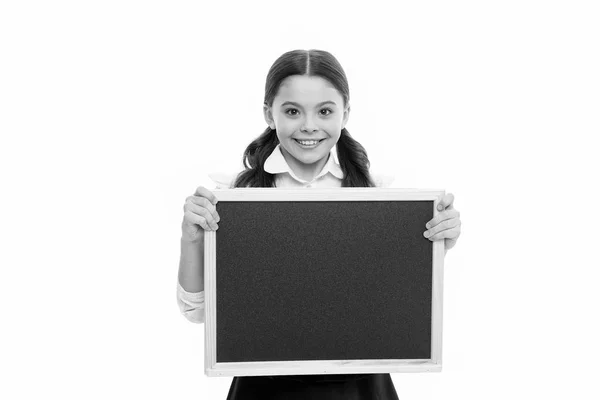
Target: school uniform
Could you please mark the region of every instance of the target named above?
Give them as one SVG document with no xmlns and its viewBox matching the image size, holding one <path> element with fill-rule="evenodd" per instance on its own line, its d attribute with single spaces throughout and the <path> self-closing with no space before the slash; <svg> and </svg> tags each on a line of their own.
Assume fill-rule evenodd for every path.
<svg viewBox="0 0 600 400">
<path fill-rule="evenodd" d="M 298 399 L 333 400 L 391 400 L 398 399 L 390 374 L 344 374 L 340 375 L 310 375 L 234 377 L 226 400 L 294 400 Z M 295 175 L 285 160 L 278 145 L 267 159 L 264 166 L 265 171 L 275 175 L 275 183 L 277 188 L 318 188 L 342 186 L 343 172 L 340 166 L 335 145 L 331 151 L 327 162 L 319 174 L 309 182 Z M 178 282 L 177 299 L 181 312 L 190 321 L 199 323 L 204 322 L 204 292 L 194 293 L 186 292 Z M 236 175 L 218 174 L 208 174 L 216 184 L 216 189 L 232 188 Z M 372 177 L 377 187 L 388 187 L 393 179 L 385 175 Z"/>
</svg>

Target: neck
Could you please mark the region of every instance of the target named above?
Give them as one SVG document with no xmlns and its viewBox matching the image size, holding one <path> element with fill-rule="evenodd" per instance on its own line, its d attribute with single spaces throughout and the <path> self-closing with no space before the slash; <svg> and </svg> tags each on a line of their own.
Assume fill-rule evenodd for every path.
<svg viewBox="0 0 600 400">
<path fill-rule="evenodd" d="M 280 148 L 283 156 L 286 161 L 296 176 L 304 180 L 308 181 L 312 181 L 317 174 L 322 171 L 330 156 L 330 154 L 322 159 L 312 164 L 307 164 L 301 163 L 292 156 L 281 146 Z"/>
</svg>

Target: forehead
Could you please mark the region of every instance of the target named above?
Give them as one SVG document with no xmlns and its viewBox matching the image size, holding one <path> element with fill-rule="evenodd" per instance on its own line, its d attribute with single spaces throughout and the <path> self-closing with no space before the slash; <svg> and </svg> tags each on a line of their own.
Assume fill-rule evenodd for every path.
<svg viewBox="0 0 600 400">
<path fill-rule="evenodd" d="M 297 75 L 293 75 L 283 80 L 281 84 L 278 92 L 274 99 L 274 103 L 281 103 L 285 101 L 292 101 L 305 104 L 318 103 L 329 100 L 336 102 L 339 106 L 343 106 L 343 99 L 341 95 L 337 90 L 330 82 L 323 78 L 315 76 Z"/>
</svg>

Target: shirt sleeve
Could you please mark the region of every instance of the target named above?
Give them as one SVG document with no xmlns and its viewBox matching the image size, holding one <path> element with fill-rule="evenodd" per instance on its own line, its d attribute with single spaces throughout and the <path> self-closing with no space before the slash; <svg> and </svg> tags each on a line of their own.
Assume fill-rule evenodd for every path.
<svg viewBox="0 0 600 400">
<path fill-rule="evenodd" d="M 205 295 L 204 291 L 195 293 L 187 292 L 177 281 L 177 300 L 180 311 L 189 321 L 196 323 L 205 323 Z"/>
</svg>

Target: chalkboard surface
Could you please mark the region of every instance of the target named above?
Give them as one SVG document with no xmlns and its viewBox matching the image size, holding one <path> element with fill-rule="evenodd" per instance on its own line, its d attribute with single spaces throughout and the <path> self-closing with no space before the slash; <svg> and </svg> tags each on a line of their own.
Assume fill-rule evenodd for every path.
<svg viewBox="0 0 600 400">
<path fill-rule="evenodd" d="M 431 277 L 432 243 L 423 236 L 425 225 L 433 216 L 433 201 L 414 202 L 265 202 L 258 203 L 220 202 L 217 207 L 221 220 L 217 234 L 217 362 L 296 360 L 370 359 L 406 358 L 421 359 L 430 358 L 431 324 Z"/>
<path fill-rule="evenodd" d="M 214 233 L 214 320 L 214 365 L 229 365 L 278 362 L 296 363 L 335 360 L 432 360 L 433 243 L 423 236 L 425 224 L 434 217 L 435 200 L 371 201 L 363 199 L 359 201 L 274 201 L 270 200 L 230 201 L 220 199 L 217 208 L 220 217 L 219 230 Z"/>
</svg>

